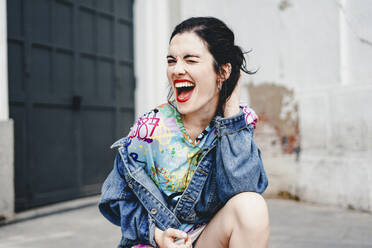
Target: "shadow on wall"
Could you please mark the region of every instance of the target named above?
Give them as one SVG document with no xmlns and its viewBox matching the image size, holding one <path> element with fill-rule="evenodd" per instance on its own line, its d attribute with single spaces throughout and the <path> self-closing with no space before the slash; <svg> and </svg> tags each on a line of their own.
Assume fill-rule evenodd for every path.
<svg viewBox="0 0 372 248">
<path fill-rule="evenodd" d="M 266 83 L 255 85 L 252 83 L 248 83 L 248 90 L 251 106 L 256 112 L 259 117 L 259 124 L 257 127 L 256 132 L 257 142 L 265 146 L 266 152 L 278 152 L 276 147 L 280 147 L 280 152 L 286 154 L 296 154 L 296 161 L 298 161 L 301 152 L 299 126 L 298 104 L 295 100 L 293 89 L 292 91 L 283 86 L 276 85 L 271 83 Z"/>
</svg>

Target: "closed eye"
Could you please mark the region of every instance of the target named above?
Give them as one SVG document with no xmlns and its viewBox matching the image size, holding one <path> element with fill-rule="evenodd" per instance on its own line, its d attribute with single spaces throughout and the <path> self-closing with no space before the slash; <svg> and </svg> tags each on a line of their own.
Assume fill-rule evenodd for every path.
<svg viewBox="0 0 372 248">
<path fill-rule="evenodd" d="M 186 62 L 190 64 L 197 63 L 197 61 L 193 60 L 186 60 Z"/>
<path fill-rule="evenodd" d="M 172 59 L 168 59 L 167 62 L 169 64 L 177 63 L 176 62 L 176 60 Z"/>
</svg>

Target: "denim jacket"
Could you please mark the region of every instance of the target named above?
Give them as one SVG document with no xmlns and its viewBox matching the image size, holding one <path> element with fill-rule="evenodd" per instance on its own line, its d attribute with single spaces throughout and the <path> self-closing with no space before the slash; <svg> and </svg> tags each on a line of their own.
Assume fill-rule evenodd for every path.
<svg viewBox="0 0 372 248">
<path fill-rule="evenodd" d="M 207 223 L 216 213 L 233 196 L 242 192 L 254 192 L 261 193 L 266 189 L 268 182 L 263 166 L 259 150 L 253 139 L 253 133 L 254 129 L 252 124 L 247 126 L 243 111 L 232 117 L 224 118 L 217 116 L 212 122 L 216 129 L 217 137 L 208 147 L 203 148 L 202 157 L 189 183 L 175 207 L 170 207 L 157 186 L 141 167 L 128 154 L 128 136 L 114 143 L 112 147 L 118 148 L 118 153 L 114 162 L 114 167 L 102 186 L 102 196 L 98 207 L 103 215 L 114 224 L 121 226 L 122 238 L 119 247 L 130 247 L 139 243 L 150 244 L 157 248 L 154 238 L 155 226 L 163 230 L 170 228 L 177 228 L 183 223 Z"/>
</svg>

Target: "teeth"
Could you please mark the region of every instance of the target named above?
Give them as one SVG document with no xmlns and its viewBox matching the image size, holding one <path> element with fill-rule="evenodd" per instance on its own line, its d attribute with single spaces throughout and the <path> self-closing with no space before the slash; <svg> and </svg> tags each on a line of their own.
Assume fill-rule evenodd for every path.
<svg viewBox="0 0 372 248">
<path fill-rule="evenodd" d="M 177 88 L 188 87 L 192 87 L 195 85 L 189 82 L 178 82 L 180 83 L 175 83 L 175 87 Z"/>
</svg>

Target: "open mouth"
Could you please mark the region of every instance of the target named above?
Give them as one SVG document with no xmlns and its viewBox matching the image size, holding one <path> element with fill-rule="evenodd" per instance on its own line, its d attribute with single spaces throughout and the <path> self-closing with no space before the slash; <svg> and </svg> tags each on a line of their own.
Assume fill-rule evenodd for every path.
<svg viewBox="0 0 372 248">
<path fill-rule="evenodd" d="M 184 80 L 175 80 L 175 85 L 177 100 L 179 102 L 184 102 L 188 101 L 191 97 L 195 86 L 194 84 L 188 81 Z"/>
</svg>

